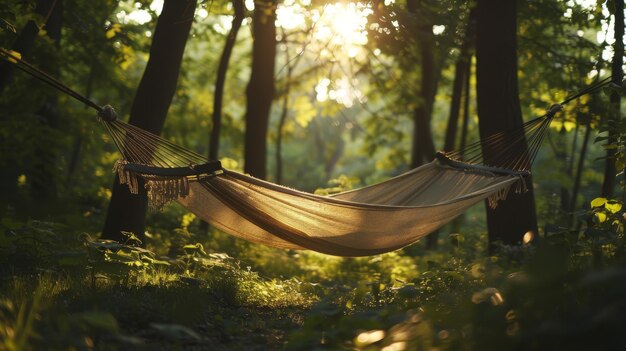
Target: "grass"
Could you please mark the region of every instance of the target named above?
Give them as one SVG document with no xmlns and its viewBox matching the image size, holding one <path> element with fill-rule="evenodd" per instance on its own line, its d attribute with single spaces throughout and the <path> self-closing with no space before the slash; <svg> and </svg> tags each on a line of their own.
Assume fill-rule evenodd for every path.
<svg viewBox="0 0 626 351">
<path fill-rule="evenodd" d="M 185 350 L 348 349 L 371 350 L 541 350 L 626 349 L 619 330 L 626 320 L 626 270 L 622 227 L 603 222 L 580 233 L 557 232 L 536 245 L 503 247 L 496 256 L 485 255 L 484 235 L 452 235 L 442 238 L 439 250 L 426 252 L 418 246 L 384 255 L 359 258 L 338 258 L 307 252 L 274 250 L 231 239 L 223 234 L 198 235 L 193 225 L 174 231 L 157 231 L 141 249 L 131 234 L 125 245 L 106 241 L 55 223 L 31 221 L 21 223 L 3 221 L 4 230 L 0 234 L 0 350 Z M 175 257 L 164 256 L 169 252 L 176 252 Z M 222 252 L 229 251 L 236 259 Z"/>
</svg>

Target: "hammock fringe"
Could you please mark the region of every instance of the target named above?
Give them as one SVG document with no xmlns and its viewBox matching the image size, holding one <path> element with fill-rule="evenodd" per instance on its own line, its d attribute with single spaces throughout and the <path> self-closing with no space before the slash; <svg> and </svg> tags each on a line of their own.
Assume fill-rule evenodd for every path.
<svg viewBox="0 0 626 351">
<path fill-rule="evenodd" d="M 120 184 L 125 184 L 129 186 L 129 191 L 133 194 L 139 194 L 139 182 L 138 177 L 141 177 L 145 182 L 144 187 L 147 191 L 148 200 L 151 208 L 159 210 L 166 204 L 171 201 L 188 196 L 190 192 L 189 181 L 187 177 L 159 177 L 140 175 L 125 169 L 125 165 L 129 163 L 125 160 L 117 160 L 113 169 L 117 173 L 120 180 Z"/>
<path fill-rule="evenodd" d="M 506 200 L 507 197 L 511 188 L 511 187 L 515 186 L 515 191 L 514 189 L 515 194 L 523 194 L 529 191 L 528 187 L 526 183 L 526 177 L 520 175 L 518 181 L 511 185 L 499 190 L 488 197 L 488 204 L 491 209 L 496 209 L 499 201 Z"/>
<path fill-rule="evenodd" d="M 145 186 L 148 192 L 148 198 L 150 207 L 154 209 L 159 210 L 167 203 L 189 195 L 189 180 L 185 177 L 181 177 L 177 178 L 156 178 L 146 179 L 146 183 Z"/>
<path fill-rule="evenodd" d="M 125 160 L 117 160 L 114 165 L 113 170 L 115 172 L 117 172 L 120 182 L 120 184 L 127 184 L 129 188 L 130 194 L 138 194 L 139 190 L 138 180 L 136 174 L 125 170 L 125 166 L 128 162 Z"/>
</svg>

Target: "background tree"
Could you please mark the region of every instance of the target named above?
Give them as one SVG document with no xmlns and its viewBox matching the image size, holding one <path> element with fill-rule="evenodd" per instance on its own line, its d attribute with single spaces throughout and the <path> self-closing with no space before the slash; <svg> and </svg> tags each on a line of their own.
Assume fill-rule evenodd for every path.
<svg viewBox="0 0 626 351">
<path fill-rule="evenodd" d="M 57 197 L 57 183 L 58 179 L 56 165 L 58 163 L 59 143 L 54 140 L 58 138 L 59 119 L 58 102 L 58 92 L 50 90 L 49 94 L 38 112 L 40 119 L 42 131 L 42 137 L 36 139 L 34 146 L 35 150 L 32 162 L 26 174 L 30 180 L 31 196 L 47 202 Z M 63 22 L 63 0 L 56 0 L 47 15 L 46 24 L 44 28 L 46 37 L 52 42 L 51 49 L 61 52 L 61 38 Z M 52 54 L 41 66 L 43 70 L 49 72 L 57 77 L 60 72 L 59 66 L 60 56 Z M 28 27 L 33 23 L 29 22 Z"/>
<path fill-rule="evenodd" d="M 25 58 L 27 58 L 40 31 L 40 27 L 46 28 L 45 27 L 50 19 L 59 0 L 36 0 L 34 12 L 38 18 L 29 20 L 13 43 L 11 49 L 19 53 Z M 4 89 L 10 83 L 15 67 L 7 62 L 1 61 L 0 64 L 0 94 Z M 57 21 L 56 15 L 54 16 L 52 21 Z M 42 20 L 42 24 L 37 24 L 38 20 Z"/>
<path fill-rule="evenodd" d="M 517 14 L 516 1 L 479 0 L 476 7 L 477 35 L 476 45 L 477 67 L 477 99 L 480 135 L 483 139 L 490 135 L 520 127 L 522 120 L 517 81 Z M 519 194 L 510 192 L 506 200 L 499 203 L 496 209 L 487 206 L 487 223 L 490 243 L 500 241 L 506 244 L 515 244 L 521 241 L 525 232 L 537 230 L 532 180 L 527 178 L 528 192 Z M 483 148 L 484 161 L 488 164 L 493 153 L 498 151 Z"/>
<path fill-rule="evenodd" d="M 48 37 L 54 43 L 58 43 L 60 39 L 60 28 L 62 20 L 62 13 L 60 9 L 61 0 L 38 0 L 35 4 L 31 19 L 25 25 L 11 44 L 10 48 L 21 55 L 25 59 L 31 59 L 31 51 L 40 32 L 40 28 L 51 31 Z M 2 167 L 0 167 L 0 190 L 6 197 L 14 197 L 17 193 L 17 184 L 16 180 L 21 173 L 26 171 L 18 160 L 11 160 Z M 11 82 L 16 68 L 11 64 L 4 61 L 0 61 L 0 94 L 2 94 L 6 88 Z M 47 91 L 47 100 L 40 111 L 43 115 L 41 121 L 47 121 L 54 111 L 50 105 L 50 91 Z M 0 114 L 0 121 L 6 124 L 10 116 L 7 112 Z M 10 145 L 12 139 L 10 135 L 3 135 L 6 142 Z M 55 193 L 51 188 L 42 189 L 47 193 Z M 7 124 L 3 128 L 8 131 L 11 127 Z M 32 165 L 27 165 L 31 172 L 33 169 Z M 47 163 L 44 167 L 51 169 Z M 49 63 L 48 67 L 55 66 Z M 41 167 L 33 167 L 41 170 Z M 41 177 L 39 177 L 39 183 L 41 183 Z M 49 105 L 49 110 L 45 105 Z M 36 185 L 35 188 L 41 188 Z M 46 147 L 50 148 L 51 144 Z M 36 141 L 40 141 L 39 137 Z M 49 138 L 44 138 L 49 141 Z"/>
<path fill-rule="evenodd" d="M 212 122 L 212 127 L 210 135 L 209 154 L 209 160 L 217 160 L 219 156 L 219 148 L 221 125 L 221 121 L 223 106 L 224 87 L 226 82 L 226 76 L 228 69 L 229 62 L 237 37 L 240 28 L 245 16 L 245 8 L 243 0 L 233 0 L 234 15 L 231 24 L 231 28 L 227 36 L 220 59 L 216 78 L 213 105 Z"/>
<path fill-rule="evenodd" d="M 470 11 L 465 31 L 460 49 L 459 55 L 454 65 L 454 76 L 452 86 L 452 90 L 449 115 L 445 134 L 443 150 L 448 151 L 455 150 L 457 137 L 458 126 L 461 115 L 462 102 L 468 102 L 468 91 L 465 91 L 465 99 L 462 99 L 471 71 L 471 61 L 475 38 L 475 12 L 472 7 Z M 464 115 L 468 106 L 463 106 Z M 462 132 L 466 129 L 462 128 Z"/>
<path fill-rule="evenodd" d="M 612 80 L 617 86 L 621 86 L 624 75 L 623 68 L 624 46 L 624 0 L 614 0 L 608 2 L 608 6 L 614 7 L 610 11 L 614 16 L 614 51 L 612 63 Z M 604 178 L 601 190 L 601 196 L 606 197 L 612 197 L 615 186 L 617 169 L 615 161 L 616 151 L 617 148 L 607 148 L 604 174 Z M 613 91 L 610 96 L 611 111 L 610 112 L 610 119 L 615 123 L 620 120 L 621 97 L 618 92 Z M 609 128 L 609 135 L 608 144 L 615 144 L 617 140 L 617 131 L 613 128 Z"/>
<path fill-rule="evenodd" d="M 243 0 L 232 0 L 234 15 L 231 24 L 231 28 L 227 36 L 222 53 L 220 57 L 215 84 L 213 100 L 213 106 L 211 130 L 209 137 L 208 160 L 219 160 L 219 155 L 220 137 L 222 126 L 222 117 L 223 109 L 224 91 L 230 58 L 234 48 L 239 30 L 245 17 L 245 5 Z M 201 230 L 206 233 L 208 229 L 208 223 L 204 222 L 201 225 Z"/>
<path fill-rule="evenodd" d="M 275 25 L 276 15 L 276 2 L 272 0 L 255 1 L 255 8 L 252 23 L 253 46 L 252 51 L 252 68 L 250 78 L 246 92 L 247 98 L 245 118 L 244 172 L 265 180 L 267 173 L 267 134 L 271 107 L 274 94 L 274 70 L 276 55 L 276 29 Z"/>
<path fill-rule="evenodd" d="M 431 130 L 431 123 L 433 106 L 436 93 L 440 66 L 436 64 L 435 45 L 435 39 L 433 31 L 433 17 L 432 6 L 429 1 L 421 0 L 407 0 L 407 6 L 409 11 L 414 17 L 415 42 L 419 52 L 418 56 L 420 60 L 420 64 L 419 68 L 420 72 L 419 89 L 416 105 L 413 112 L 413 119 L 414 128 L 412 141 L 411 164 L 411 169 L 431 161 L 434 157 L 435 153 L 435 148 Z"/>
<path fill-rule="evenodd" d="M 135 125 L 155 134 L 160 134 L 171 102 L 175 92 L 182 59 L 185 46 L 193 20 L 196 4 L 196 0 L 166 0 L 156 26 L 150 51 L 150 56 L 134 100 L 131 110 L 129 123 Z M 103 238 L 118 240 L 124 239 L 120 231 L 134 232 L 138 237 L 143 238 L 147 205 L 147 192 L 140 183 L 139 194 L 135 195 L 130 193 L 128 186 L 120 184 L 117 175 L 113 185 L 112 195 L 102 233 Z"/>
</svg>

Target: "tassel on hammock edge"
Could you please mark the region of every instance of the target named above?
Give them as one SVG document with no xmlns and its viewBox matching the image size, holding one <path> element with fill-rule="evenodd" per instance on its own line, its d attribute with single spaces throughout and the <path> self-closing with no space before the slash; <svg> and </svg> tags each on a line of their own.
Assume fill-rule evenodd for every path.
<svg viewBox="0 0 626 351">
<path fill-rule="evenodd" d="M 151 208 L 156 209 L 160 209 L 169 202 L 177 199 L 183 197 L 183 198 L 189 195 L 189 180 L 185 177 L 180 177 L 176 178 L 147 178 L 145 186 L 148 191 L 148 198 Z"/>
<path fill-rule="evenodd" d="M 523 194 L 529 191 L 526 181 L 525 177 L 519 175 L 519 180 L 513 184 L 492 194 L 488 198 L 488 204 L 491 209 L 496 209 L 498 205 L 498 202 L 502 200 L 506 200 L 507 197 L 512 186 L 516 186 L 514 192 L 517 194 Z"/>
<path fill-rule="evenodd" d="M 113 169 L 117 173 L 121 184 L 127 184 L 129 188 L 130 194 L 138 194 L 139 190 L 138 180 L 136 174 L 125 170 L 125 166 L 128 162 L 124 160 L 119 160 L 115 162 Z"/>
<path fill-rule="evenodd" d="M 137 175 L 136 173 L 125 170 L 125 166 L 128 162 L 124 160 L 117 160 L 113 169 L 117 173 L 120 180 L 120 184 L 125 184 L 129 186 L 129 191 L 133 194 L 139 194 L 139 184 L 138 177 L 142 177 L 145 182 L 144 186 L 147 191 L 148 200 L 151 208 L 159 210 L 166 204 L 181 197 L 185 197 L 189 195 L 189 180 L 185 177 L 154 177 Z"/>
</svg>

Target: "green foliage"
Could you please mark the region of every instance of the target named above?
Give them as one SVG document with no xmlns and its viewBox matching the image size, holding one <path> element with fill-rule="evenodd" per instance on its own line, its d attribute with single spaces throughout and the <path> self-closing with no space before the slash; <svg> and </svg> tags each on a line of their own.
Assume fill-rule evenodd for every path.
<svg viewBox="0 0 626 351">
<path fill-rule="evenodd" d="M 536 161 L 533 178 L 542 229 L 530 246 L 502 247 L 494 256 L 487 256 L 482 208 L 476 208 L 441 232 L 440 249 L 429 252 L 418 244 L 393 253 L 367 258 L 335 258 L 311 252 L 277 250 L 242 242 L 216 230 L 201 232 L 198 220 L 176 204 L 148 214 L 146 242 L 140 243 L 132 232 L 123 244 L 97 238 L 110 194 L 113 162 L 120 157 L 104 131 L 95 123 L 92 111 L 17 72 L 0 100 L 0 350 L 33 349 L 274 349 L 455 350 L 626 349 L 620 335 L 624 320 L 624 215 L 621 201 L 597 198 L 603 163 L 589 161 L 603 155 L 606 149 L 615 150 L 618 171 L 625 169 L 624 120 L 613 118 L 605 97 L 584 98 L 566 108 L 552 125 L 554 131 Z M 332 35 L 321 40 L 315 33 L 324 24 L 315 22 L 331 2 L 292 1 L 278 4 L 279 9 L 295 9 L 305 17 L 302 27 L 279 29 L 275 101 L 270 128 L 270 153 L 274 152 L 283 101 L 288 116 L 283 129 L 283 183 L 304 190 L 330 194 L 382 180 L 406 170 L 411 147 L 412 111 L 417 105 L 420 61 L 413 28 L 424 19 L 408 13 L 405 2 L 379 2 L 367 19 L 367 40 L 352 57 L 349 46 L 332 40 L 344 34 L 326 26 Z M 157 15 L 148 1 L 68 1 L 64 1 L 63 37 L 58 48 L 42 31 L 25 58 L 100 104 L 111 103 L 124 119 L 131 110 L 133 95 L 145 65 Z M 601 6 L 586 7 L 576 2 L 539 0 L 519 3 L 519 69 L 521 100 L 528 119 L 544 112 L 547 107 L 589 83 L 608 66 L 601 56 L 608 43 L 596 43 L 604 17 Z M 232 8 L 228 1 L 200 2 L 164 133 L 167 138 L 195 151 L 206 154 L 211 121 L 214 76 Z M 420 1 L 429 20 L 445 29 L 435 37 L 440 83 L 431 126 L 437 146 L 442 146 L 454 66 L 462 44 L 471 1 Z M 229 168 L 243 170 L 244 95 L 249 76 L 251 36 L 244 27 L 234 49 L 226 86 L 220 157 Z M 42 26 L 44 19 L 34 14 L 34 1 L 7 0 L 0 5 L 0 46 L 10 48 L 29 19 Z M 590 147 L 582 178 L 574 213 L 567 207 L 586 125 L 602 133 Z M 469 141 L 478 138 L 474 99 L 470 101 Z M 151 18 L 143 24 L 129 18 L 129 12 L 144 10 Z M 43 181 L 55 196 L 45 198 L 33 188 Z M 51 177 L 42 179 L 36 165 L 45 165 Z M 44 113 L 51 100 L 56 118 L 48 119 Z M 612 87 L 606 93 L 624 93 L 622 88 Z M 357 99 L 340 100 L 356 91 Z M 52 157 L 41 157 L 41 150 L 49 151 Z M 267 170 L 275 169 L 272 157 Z"/>
</svg>

